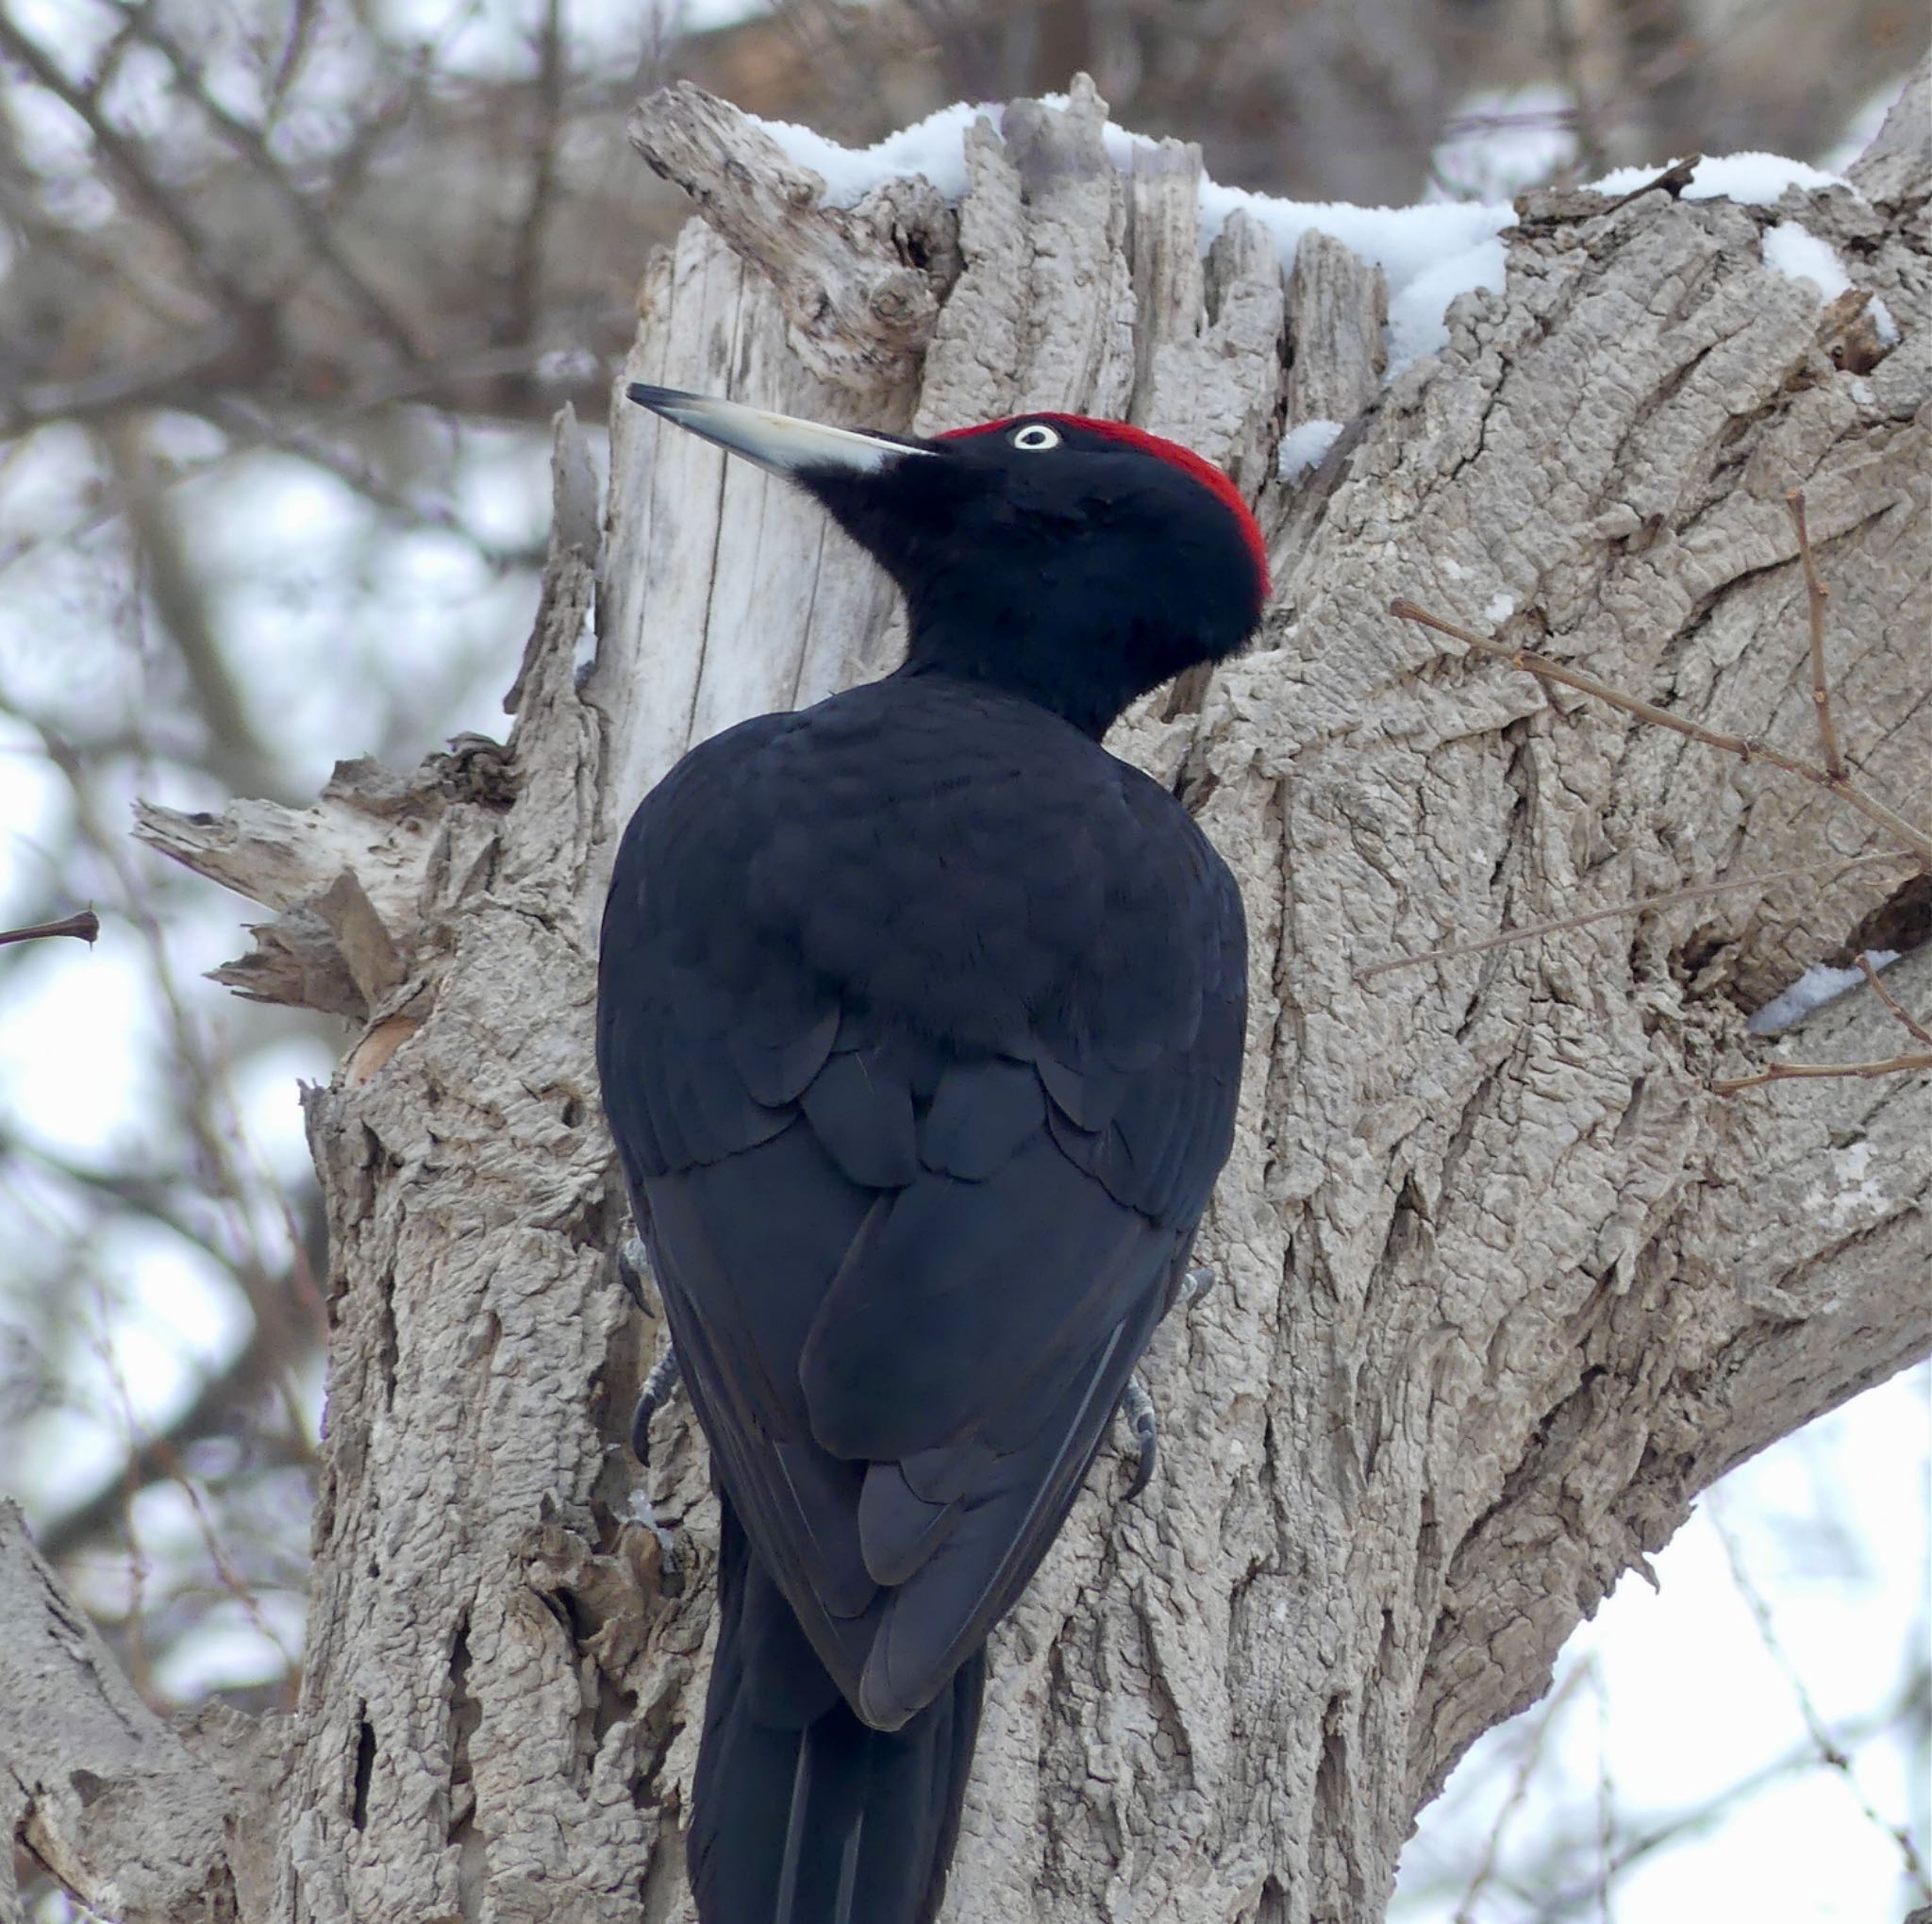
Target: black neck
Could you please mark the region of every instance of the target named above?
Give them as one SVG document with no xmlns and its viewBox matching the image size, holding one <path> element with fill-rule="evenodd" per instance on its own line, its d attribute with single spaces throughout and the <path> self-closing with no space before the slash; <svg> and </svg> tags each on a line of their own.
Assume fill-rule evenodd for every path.
<svg viewBox="0 0 1932 1924">
<path fill-rule="evenodd" d="M 1124 650 L 1101 638 L 1002 634 L 990 641 L 983 631 L 960 634 L 929 623 L 915 627 L 900 675 L 909 678 L 934 677 L 997 691 L 1039 705 L 1098 742 L 1130 703 L 1153 684 L 1135 675 Z"/>
</svg>

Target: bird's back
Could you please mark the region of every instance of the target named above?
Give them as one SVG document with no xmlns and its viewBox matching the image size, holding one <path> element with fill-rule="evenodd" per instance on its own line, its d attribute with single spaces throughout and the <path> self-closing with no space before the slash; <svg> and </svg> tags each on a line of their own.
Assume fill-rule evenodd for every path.
<svg viewBox="0 0 1932 1924">
<path fill-rule="evenodd" d="M 1077 1025 L 1097 1036 L 1128 1037 L 1141 1057 L 1187 1042 L 1240 909 L 1224 867 L 1183 810 L 1153 781 L 1030 701 L 935 678 L 896 678 L 853 690 L 801 712 L 758 717 L 694 749 L 637 811 L 620 856 L 606 942 L 625 995 L 704 1004 L 790 1029 L 799 995 L 839 1002 L 852 1038 L 855 1024 L 917 1035 L 948 1051 L 1079 1054 Z"/>
<path fill-rule="evenodd" d="M 941 1718 L 949 1755 L 977 1715 L 977 1652 L 1058 1532 L 1135 1362 L 1170 1300 L 1231 1133 L 1242 1030 L 1244 945 L 1239 897 L 1224 866 L 1170 795 L 1062 721 L 1021 698 L 935 677 L 898 676 L 792 714 L 748 722 L 693 751 L 640 807 L 621 849 L 604 931 L 598 1044 L 608 1110 L 747 1575 L 736 1579 L 739 1611 L 786 1606 L 856 1721 L 846 1744 Z M 748 1648 L 786 1644 L 777 1631 L 734 1643 L 739 1703 L 762 1702 L 760 1731 L 808 1726 L 824 1703 L 751 1688 Z M 958 1785 L 934 1822 L 949 1841 Z"/>
</svg>

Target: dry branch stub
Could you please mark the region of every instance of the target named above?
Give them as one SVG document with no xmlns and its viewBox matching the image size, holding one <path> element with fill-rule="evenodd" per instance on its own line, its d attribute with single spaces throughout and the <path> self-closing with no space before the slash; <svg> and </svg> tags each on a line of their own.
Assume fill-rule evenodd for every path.
<svg viewBox="0 0 1932 1924">
<path fill-rule="evenodd" d="M 1117 168 L 1090 85 L 1061 107 L 1021 102 L 966 135 L 964 198 L 925 221 L 958 248 L 923 268 L 806 199 L 798 170 L 730 109 L 682 93 L 646 106 L 637 135 L 704 211 L 645 273 L 630 378 L 887 427 L 951 426 L 1036 407 L 1127 415 L 1224 459 L 1256 495 L 1281 587 L 1260 647 L 1184 703 L 1148 703 L 1115 745 L 1180 786 L 1243 882 L 1256 984 L 1241 1136 L 1200 1251 L 1224 1280 L 1150 1354 L 1163 1466 L 1141 1506 L 1119 1508 L 1127 1465 L 1107 1458 L 1025 1599 L 1001 1632 L 947 1924 L 1122 1916 L 1197 1924 L 1378 1917 L 1416 1810 L 1475 1735 L 1541 1692 L 1562 1639 L 1718 1473 L 1928 1347 L 1919 1291 L 1932 1246 L 1932 1096 L 1924 1081 L 1803 1083 L 1730 1111 L 1705 1088 L 1759 999 L 1880 906 L 1890 884 L 1808 783 L 1772 794 L 1664 732 L 1454 663 L 1384 613 L 1392 596 L 1541 613 L 1536 652 L 1657 697 L 1700 728 L 1790 745 L 1810 740 L 1809 676 L 1762 666 L 1802 600 L 1783 493 L 1802 483 L 1841 637 L 1832 700 L 1874 792 L 1897 792 L 1924 757 L 1925 403 L 1932 389 L 1924 163 L 1886 159 L 1882 203 L 1828 189 L 1767 209 L 1648 193 L 1621 206 L 1524 202 L 1501 290 L 1457 300 L 1442 351 L 1358 393 L 1352 443 L 1292 504 L 1272 480 L 1297 313 L 1263 217 L 1231 220 L 1206 259 L 1187 243 L 1199 167 L 1183 148 Z M 313 948 L 389 1038 L 308 1106 L 330 1216 L 330 1382 L 308 1653 L 262 1919 L 676 1917 L 715 1548 L 702 1460 L 682 1415 L 664 1420 L 644 1478 L 625 1466 L 622 1424 L 658 1332 L 613 1263 L 624 1227 L 590 1064 L 593 934 L 611 838 L 644 788 L 694 739 L 890 665 L 892 602 L 871 569 L 780 485 L 619 406 L 602 548 L 575 511 L 554 545 L 508 751 L 448 785 L 425 769 L 385 817 L 361 783 L 313 810 L 147 820 L 171 854 L 324 929 Z M 1759 238 L 1773 213 L 1857 239 L 1857 272 L 1897 317 L 1903 342 L 1860 376 L 1832 365 L 1812 291 L 1766 268 Z M 1629 928 L 1599 922 L 1443 964 L 1399 996 L 1357 982 L 1361 962 L 1740 872 L 1790 876 L 1757 897 L 1698 894 Z M 1832 1055 L 1881 1054 L 1891 1017 L 1869 995 L 1814 1023 Z M 856 290 L 915 270 L 927 291 L 887 328 Z M 580 506 L 582 460 L 564 427 L 558 494 Z M 572 662 L 593 603 L 598 656 L 581 681 Z M 1926 1002 L 1923 957 L 1892 979 L 1911 1007 Z"/>
</svg>

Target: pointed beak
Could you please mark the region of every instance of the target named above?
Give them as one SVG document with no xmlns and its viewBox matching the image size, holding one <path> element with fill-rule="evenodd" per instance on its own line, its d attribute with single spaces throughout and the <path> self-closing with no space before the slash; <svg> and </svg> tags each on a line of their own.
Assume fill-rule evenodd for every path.
<svg viewBox="0 0 1932 1924">
<path fill-rule="evenodd" d="M 927 456 L 931 451 L 891 437 L 824 425 L 730 401 L 635 382 L 626 389 L 629 399 L 693 433 L 781 476 L 796 477 L 821 474 L 874 475 L 905 459 Z"/>
</svg>

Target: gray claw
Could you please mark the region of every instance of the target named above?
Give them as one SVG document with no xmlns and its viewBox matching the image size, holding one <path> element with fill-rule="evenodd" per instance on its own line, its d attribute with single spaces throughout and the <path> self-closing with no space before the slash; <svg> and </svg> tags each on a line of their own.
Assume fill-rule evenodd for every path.
<svg viewBox="0 0 1932 1924">
<path fill-rule="evenodd" d="M 1184 1273 L 1176 1297 L 1176 1307 L 1185 1307 L 1204 1297 L 1218 1281 L 1218 1272 L 1210 1265 L 1196 1265 Z"/>
<path fill-rule="evenodd" d="M 641 1238 L 633 1236 L 621 1245 L 616 1257 L 619 1281 L 639 1307 L 649 1308 L 652 1302 L 652 1292 L 647 1289 L 645 1280 L 650 1274 L 648 1251 Z"/>
<path fill-rule="evenodd" d="M 1137 1471 L 1124 1500 L 1134 1501 L 1144 1492 L 1154 1473 L 1158 1446 L 1158 1424 L 1152 1401 L 1137 1374 L 1130 1377 L 1120 1397 L 1118 1411 L 1127 1421 L 1138 1444 L 1139 1459 Z"/>
<path fill-rule="evenodd" d="M 675 1347 L 667 1347 L 646 1377 L 631 1419 L 630 1447 L 640 1465 L 647 1466 L 649 1462 L 649 1428 L 652 1415 L 675 1397 L 680 1379 L 680 1367 Z"/>
</svg>

